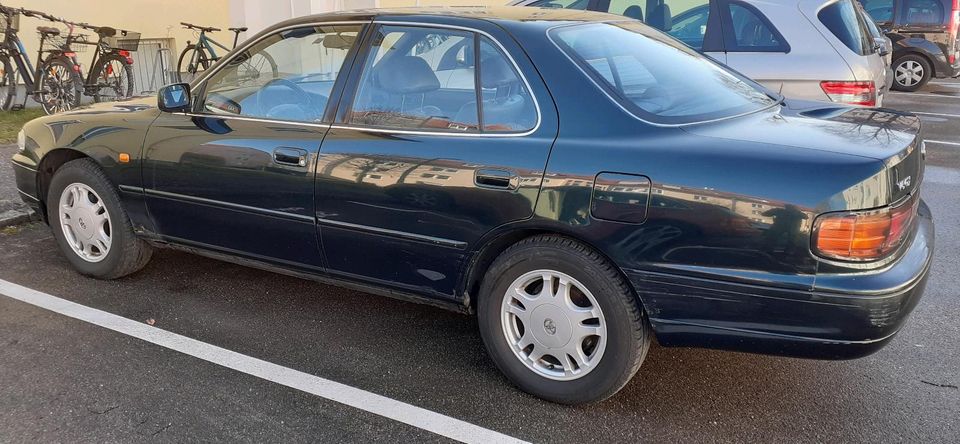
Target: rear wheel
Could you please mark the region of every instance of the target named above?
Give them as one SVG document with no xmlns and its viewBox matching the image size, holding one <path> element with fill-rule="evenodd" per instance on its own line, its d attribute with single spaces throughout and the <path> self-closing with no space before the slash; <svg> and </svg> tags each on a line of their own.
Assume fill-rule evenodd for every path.
<svg viewBox="0 0 960 444">
<path fill-rule="evenodd" d="M 894 63 L 894 80 L 893 89 L 900 91 L 913 92 L 924 86 L 930 79 L 933 73 L 930 63 L 922 56 L 910 54 L 897 59 Z"/>
<path fill-rule="evenodd" d="M 195 45 L 188 45 L 181 53 L 178 61 L 177 70 L 177 75 L 180 82 L 190 83 L 210 67 L 210 62 L 204 50 L 200 49 Z"/>
<path fill-rule="evenodd" d="M 126 58 L 116 54 L 112 54 L 106 56 L 101 59 L 93 74 L 96 84 L 94 91 L 94 102 L 103 102 L 120 100 L 132 97 L 133 91 L 134 74 L 132 65 L 127 62 Z"/>
<path fill-rule="evenodd" d="M 53 176 L 46 201 L 48 219 L 57 242 L 71 265 L 82 274 L 103 279 L 114 279 L 136 272 L 145 266 L 152 254 L 152 247 L 144 241 L 136 237 L 129 219 L 121 204 L 116 189 L 93 160 L 84 158 L 65 163 Z"/>
<path fill-rule="evenodd" d="M 487 272 L 481 287 L 478 303 L 478 320 L 486 348 L 499 369 L 519 388 L 536 396 L 559 403 L 574 404 L 603 400 L 620 390 L 635 374 L 647 353 L 650 341 L 650 329 L 639 302 L 614 266 L 589 247 L 567 238 L 546 235 L 529 238 L 513 246 L 498 257 Z"/>
<path fill-rule="evenodd" d="M 82 94 L 82 80 L 73 63 L 70 59 L 62 56 L 55 56 L 46 60 L 41 70 L 41 75 L 39 83 L 40 91 L 37 95 L 37 100 L 47 114 L 53 114 L 70 110 L 79 106 Z"/>
<path fill-rule="evenodd" d="M 9 56 L 5 55 L 0 55 L 0 80 L 0 110 L 6 111 L 11 108 L 16 99 L 16 90 L 17 86 L 16 77 L 16 73 L 11 63 Z"/>
</svg>

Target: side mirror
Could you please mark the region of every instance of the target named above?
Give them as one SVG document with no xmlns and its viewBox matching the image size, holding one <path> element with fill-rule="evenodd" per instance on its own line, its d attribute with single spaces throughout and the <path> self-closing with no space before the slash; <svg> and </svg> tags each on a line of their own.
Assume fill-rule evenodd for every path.
<svg viewBox="0 0 960 444">
<path fill-rule="evenodd" d="M 191 109 L 191 102 L 190 85 L 185 83 L 177 83 L 164 86 L 158 91 L 158 106 L 161 111 L 166 112 L 189 112 Z"/>
<path fill-rule="evenodd" d="M 884 57 L 889 54 L 891 48 L 888 48 L 886 38 L 879 37 L 874 39 L 875 51 L 878 52 L 881 57 Z"/>
</svg>

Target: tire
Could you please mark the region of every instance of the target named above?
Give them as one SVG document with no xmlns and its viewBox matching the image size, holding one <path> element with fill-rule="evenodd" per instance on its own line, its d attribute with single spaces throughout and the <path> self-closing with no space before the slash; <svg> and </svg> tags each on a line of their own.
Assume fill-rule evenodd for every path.
<svg viewBox="0 0 960 444">
<path fill-rule="evenodd" d="M 153 247 L 135 235 L 129 218 L 121 205 L 116 189 L 96 163 L 88 157 L 71 161 L 63 165 L 53 176 L 46 202 L 48 218 L 54 237 L 69 262 L 81 274 L 101 279 L 116 279 L 133 273 L 143 268 L 150 261 Z M 77 200 L 77 195 L 69 191 L 84 187 L 91 192 Z M 85 258 L 73 247 L 77 243 L 82 244 L 85 250 L 93 253 Z M 97 215 L 106 215 L 106 224 L 97 225 Z M 96 243 L 102 232 L 106 233 L 107 243 Z M 63 214 L 71 211 L 72 217 Z M 104 249 L 96 245 L 108 245 Z M 85 238 L 89 241 L 77 241 Z M 95 247 L 86 248 L 87 244 Z"/>
<path fill-rule="evenodd" d="M 16 99 L 17 84 L 15 71 L 8 55 L 4 54 L 0 56 L 0 67 L 3 71 L 0 75 L 0 110 L 6 111 L 11 109 Z"/>
<path fill-rule="evenodd" d="M 94 72 L 91 80 L 96 82 L 93 96 L 95 102 L 103 102 L 120 100 L 129 98 L 133 96 L 134 84 L 134 72 L 132 64 L 128 63 L 125 57 L 115 54 L 110 54 L 101 58 Z"/>
<path fill-rule="evenodd" d="M 638 299 L 614 266 L 588 246 L 567 238 L 551 235 L 540 235 L 523 240 L 503 252 L 489 268 L 481 285 L 477 308 L 479 328 L 488 352 L 499 369 L 521 390 L 549 401 L 565 404 L 579 404 L 599 401 L 614 395 L 632 378 L 645 358 L 651 339 L 651 330 Z M 538 304 L 533 301 L 557 296 L 540 294 L 532 299 L 514 296 L 513 289 L 522 287 L 527 296 L 544 290 L 546 280 L 536 277 L 542 273 L 566 275 L 569 289 L 583 287 L 583 292 L 572 291 L 566 301 L 576 301 L 579 312 L 569 311 L 569 305 Z M 582 366 L 571 365 L 574 356 L 561 357 L 571 345 L 583 352 Z M 574 322 L 566 315 L 572 313 L 582 318 L 593 316 L 584 314 L 583 310 L 599 311 L 596 320 Z M 567 333 L 591 328 L 600 334 L 594 338 Z M 522 305 L 528 325 L 518 326 L 520 317 L 513 314 Z M 562 294 L 560 285 L 550 285 L 553 293 Z M 524 339 L 532 337 L 536 342 L 523 348 Z M 544 359 L 530 359 L 543 352 Z M 562 368 L 554 367 L 553 362 L 559 362 Z M 533 276 L 532 284 L 525 284 Z"/>
<path fill-rule="evenodd" d="M 250 79 L 256 81 L 260 79 L 263 74 L 270 74 L 269 80 L 276 79 L 279 77 L 278 66 L 270 54 L 261 51 L 253 55 L 247 60 L 237 67 L 238 75 L 241 79 Z"/>
<path fill-rule="evenodd" d="M 75 68 L 75 63 L 65 56 L 53 56 L 44 61 L 39 81 L 41 92 L 37 94 L 37 100 L 41 105 L 46 114 L 53 114 L 70 110 L 79 106 L 83 91 L 82 80 L 79 73 Z"/>
<path fill-rule="evenodd" d="M 913 54 L 909 54 L 897 59 L 893 64 L 894 78 L 893 89 L 898 91 L 909 92 L 914 92 L 926 85 L 932 77 L 933 71 L 929 62 L 925 57 Z"/>
<path fill-rule="evenodd" d="M 205 51 L 196 47 L 196 45 L 190 44 L 181 53 L 178 60 L 177 69 L 177 76 L 178 82 L 190 83 L 199 76 L 202 72 L 208 70 L 210 63 Z M 197 55 L 196 63 L 192 63 L 193 55 L 195 51 Z"/>
</svg>

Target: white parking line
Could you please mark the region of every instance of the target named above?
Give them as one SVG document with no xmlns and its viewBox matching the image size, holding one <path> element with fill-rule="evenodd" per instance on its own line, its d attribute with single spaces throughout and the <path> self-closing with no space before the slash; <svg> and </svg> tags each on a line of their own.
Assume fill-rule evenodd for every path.
<svg viewBox="0 0 960 444">
<path fill-rule="evenodd" d="M 48 310 L 136 338 L 250 375 L 397 421 L 455 440 L 467 443 L 522 443 L 518 439 L 422 408 L 356 388 L 241 354 L 116 315 L 72 302 L 0 279 L 0 294 Z"/>
<path fill-rule="evenodd" d="M 960 96 L 952 95 L 933 94 L 929 93 L 924 93 L 894 92 L 887 93 L 894 96 L 925 97 L 930 97 L 952 99 L 960 99 Z"/>
<path fill-rule="evenodd" d="M 935 140 L 924 140 L 925 143 L 940 144 L 945 145 L 956 146 L 960 146 L 960 143 L 956 142 L 939 141 Z"/>
<path fill-rule="evenodd" d="M 960 114 L 935 113 L 926 112 L 912 111 L 908 111 L 911 113 L 923 116 L 934 116 L 941 117 L 956 118 L 960 118 Z"/>
</svg>

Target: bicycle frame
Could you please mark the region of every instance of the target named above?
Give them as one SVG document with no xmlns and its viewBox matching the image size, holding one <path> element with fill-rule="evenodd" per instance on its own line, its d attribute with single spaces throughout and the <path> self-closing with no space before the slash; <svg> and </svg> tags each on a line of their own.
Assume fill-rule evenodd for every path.
<svg viewBox="0 0 960 444">
<path fill-rule="evenodd" d="M 200 48 L 202 47 L 208 54 L 211 61 L 215 61 L 219 58 L 216 53 L 214 46 L 218 47 L 229 53 L 230 49 L 211 38 L 206 36 L 206 32 L 201 32 L 198 38 L 197 46 Z"/>
</svg>

